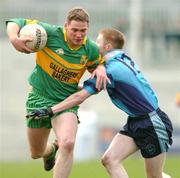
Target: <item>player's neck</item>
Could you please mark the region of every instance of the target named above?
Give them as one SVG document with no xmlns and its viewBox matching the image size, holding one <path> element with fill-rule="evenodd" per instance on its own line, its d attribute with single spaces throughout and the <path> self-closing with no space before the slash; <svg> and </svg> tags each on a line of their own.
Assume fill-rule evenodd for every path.
<svg viewBox="0 0 180 178">
<path fill-rule="evenodd" d="M 79 49 L 82 45 L 83 44 L 77 45 L 76 45 L 72 43 L 67 40 L 67 44 L 68 46 L 71 50 L 75 50 Z"/>
</svg>

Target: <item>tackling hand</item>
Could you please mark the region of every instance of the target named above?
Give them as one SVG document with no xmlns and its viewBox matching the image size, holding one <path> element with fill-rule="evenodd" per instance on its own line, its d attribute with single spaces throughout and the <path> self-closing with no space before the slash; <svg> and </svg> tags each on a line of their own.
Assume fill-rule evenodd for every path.
<svg viewBox="0 0 180 178">
<path fill-rule="evenodd" d="M 104 86 L 104 90 L 106 90 L 106 83 L 109 82 L 107 83 L 111 84 L 110 80 L 107 76 L 106 71 L 104 65 L 100 64 L 101 65 L 98 65 L 96 69 L 92 72 L 91 77 L 91 79 L 95 77 L 95 75 L 97 79 L 96 80 L 96 87 L 98 91 L 102 91 L 101 90 Z"/>
<path fill-rule="evenodd" d="M 50 108 L 46 108 L 48 109 L 41 108 L 43 109 L 38 109 L 31 112 L 26 115 L 26 118 L 29 119 L 37 119 L 35 120 L 42 119 L 52 117 L 54 115 L 52 109 Z"/>
</svg>

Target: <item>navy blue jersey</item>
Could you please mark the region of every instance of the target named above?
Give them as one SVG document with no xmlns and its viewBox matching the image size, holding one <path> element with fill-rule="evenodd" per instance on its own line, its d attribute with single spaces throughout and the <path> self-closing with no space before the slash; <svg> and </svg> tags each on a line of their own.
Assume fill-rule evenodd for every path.
<svg viewBox="0 0 180 178">
<path fill-rule="evenodd" d="M 158 107 L 158 101 L 156 95 L 142 73 L 141 72 L 135 62 L 129 57 L 121 50 L 116 50 L 109 52 L 106 56 L 107 60 L 105 65 L 107 74 L 110 80 L 111 80 L 111 84 L 107 84 L 107 91 L 112 102 L 120 109 L 127 113 L 129 116 L 134 117 L 144 115 L 149 113 L 157 109 Z M 96 84 L 96 79 L 90 79 L 84 82 L 84 89 L 88 91 L 91 94 L 96 94 L 97 90 L 95 86 Z"/>
</svg>

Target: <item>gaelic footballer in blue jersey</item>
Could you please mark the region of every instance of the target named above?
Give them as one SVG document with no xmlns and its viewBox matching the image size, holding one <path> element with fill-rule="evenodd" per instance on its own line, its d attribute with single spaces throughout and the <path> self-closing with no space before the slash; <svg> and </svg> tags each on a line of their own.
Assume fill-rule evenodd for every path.
<svg viewBox="0 0 180 178">
<path fill-rule="evenodd" d="M 123 129 L 114 137 L 109 147 L 102 157 L 102 162 L 111 178 L 128 178 L 128 175 L 121 163 L 125 159 L 132 154 L 139 150 L 144 158 L 146 169 L 147 178 L 153 177 L 160 178 L 167 176 L 164 172 L 162 172 L 164 163 L 169 146 L 172 144 L 172 130 L 173 130 L 171 122 L 167 115 L 159 108 L 157 96 L 144 76 L 139 69 L 137 65 L 132 58 L 125 54 L 122 49 L 125 41 L 125 37 L 120 31 L 113 29 L 105 29 L 100 31 L 97 40 L 101 53 L 105 55 L 106 64 L 105 65 L 107 74 L 112 84 L 107 84 L 107 91 L 113 104 L 128 115 L 127 122 Z M 90 96 L 99 93 L 95 87 L 96 79 L 90 79 L 84 82 L 84 86 L 82 90 L 72 95 L 62 102 L 50 108 L 49 113 L 53 114 L 81 103 Z M 38 117 L 38 111 L 34 112 L 34 116 Z"/>
</svg>

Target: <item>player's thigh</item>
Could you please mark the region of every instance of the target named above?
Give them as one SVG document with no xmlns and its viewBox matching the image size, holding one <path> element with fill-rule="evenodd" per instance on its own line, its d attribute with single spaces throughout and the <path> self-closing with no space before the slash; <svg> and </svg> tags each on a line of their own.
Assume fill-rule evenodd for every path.
<svg viewBox="0 0 180 178">
<path fill-rule="evenodd" d="M 152 158 L 143 159 L 145 160 L 145 165 L 146 171 L 154 174 L 157 175 L 162 173 L 163 169 L 164 162 L 166 158 L 166 152 L 160 154 L 159 155 Z"/>
<path fill-rule="evenodd" d="M 65 141 L 67 140 L 68 141 L 74 142 L 75 140 L 77 131 L 78 123 L 77 115 L 75 113 L 71 112 L 66 112 L 64 113 L 63 113 L 52 120 L 52 126 L 56 136 L 58 140 L 58 142 Z"/>
<path fill-rule="evenodd" d="M 46 128 L 27 128 L 27 136 L 29 144 L 31 151 L 37 151 L 41 152 L 45 150 L 47 143 L 50 132 L 50 129 Z"/>
<path fill-rule="evenodd" d="M 131 137 L 118 133 L 113 139 L 111 143 L 106 151 L 103 156 L 104 157 L 108 157 L 114 160 L 122 161 L 123 160 L 127 157 L 132 154 L 138 150 L 138 148 L 135 143 L 133 139 Z"/>
</svg>

